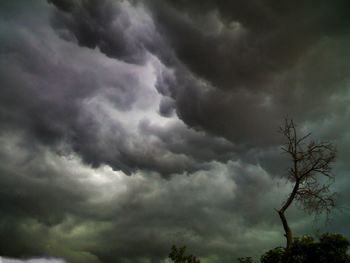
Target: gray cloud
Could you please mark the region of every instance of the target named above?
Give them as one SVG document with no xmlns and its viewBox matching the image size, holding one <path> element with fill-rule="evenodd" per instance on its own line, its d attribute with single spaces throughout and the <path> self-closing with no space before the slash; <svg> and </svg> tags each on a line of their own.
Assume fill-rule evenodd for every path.
<svg viewBox="0 0 350 263">
<path fill-rule="evenodd" d="M 344 12 L 348 3 L 340 1 L 333 5 L 326 3 L 311 6 L 294 4 L 280 6 L 254 1 L 242 2 L 212 1 L 206 5 L 201 2 L 182 2 L 183 5 L 171 1 L 175 7 L 158 3 L 152 6 L 159 24 L 174 47 L 175 52 L 181 62 L 191 70 L 188 78 L 183 76 L 187 73 L 180 70 L 176 81 L 173 85 L 179 116 L 189 125 L 202 128 L 215 134 L 219 134 L 234 141 L 243 141 L 264 144 L 276 143 L 274 130 L 282 117 L 288 115 L 293 116 L 301 122 L 311 118 L 323 118 L 334 110 L 327 99 L 341 89 L 346 92 L 344 81 L 350 79 L 347 72 L 348 58 L 343 57 L 348 43 L 348 21 Z M 216 25 L 213 29 L 207 26 L 208 22 Z M 317 89 L 318 100 L 312 99 Z M 339 46 L 335 50 L 334 45 Z"/>
<path fill-rule="evenodd" d="M 104 165 L 96 169 L 83 163 L 77 155 L 61 156 L 44 147 L 37 151 L 34 159 L 31 152 L 21 143 L 23 138 L 13 135 L 2 136 L 3 147 L 1 154 L 2 163 L 1 168 L 1 209 L 3 213 L 1 221 L 0 240 L 5 241 L 1 246 L 0 255 L 22 257 L 49 255 L 62 257 L 69 262 L 141 262 L 146 259 L 156 262 L 166 257 L 172 244 L 187 244 L 196 254 L 213 262 L 229 262 L 240 256 L 250 255 L 257 256 L 271 247 L 284 242 L 277 216 L 273 213 L 273 208 L 279 206 L 289 189 L 289 185 L 279 178 L 273 179 L 261 166 L 249 164 L 240 161 L 218 162 L 211 162 L 206 170 L 200 170 L 187 175 L 177 174 L 167 180 L 154 173 L 138 172 L 129 177 Z M 293 209 L 289 214 L 296 232 L 301 234 L 312 229 L 316 231 L 319 224 L 315 225 L 312 219 Z M 340 232 L 348 214 L 341 214 L 329 230 Z"/>
<path fill-rule="evenodd" d="M 234 142 L 268 145 L 277 143 L 274 131 L 283 116 L 294 116 L 300 123 L 310 118 L 317 119 L 334 113 L 333 105 L 329 105 L 328 98 L 345 88 L 344 83 L 349 77 L 347 73 L 348 59 L 344 54 L 348 43 L 347 1 L 339 1 L 335 3 L 323 2 L 316 5 L 308 3 L 295 3 L 283 6 L 267 1 L 263 2 L 253 1 L 200 1 L 166 1 L 148 1 L 140 3 L 136 1 L 134 14 L 138 21 L 143 21 L 143 27 L 138 27 L 130 22 L 130 18 L 120 14 L 120 10 L 129 5 L 117 2 L 113 5 L 116 9 L 113 16 L 102 7 L 111 3 L 107 1 L 98 8 L 99 12 L 90 15 L 95 23 L 72 28 L 72 24 L 79 24 L 82 16 L 77 15 L 75 9 L 87 14 L 91 5 L 74 4 L 76 8 L 56 15 L 56 20 L 68 16 L 72 23 L 61 23 L 64 28 L 70 32 L 79 40 L 80 34 L 93 28 L 94 35 L 90 39 L 97 39 L 96 44 L 105 54 L 119 59 L 137 62 L 131 56 L 138 56 L 142 62 L 146 52 L 150 52 L 157 56 L 166 68 L 157 73 L 157 90 L 166 97 L 161 102 L 160 112 L 166 116 L 175 108 L 178 115 L 187 125 L 219 136 L 223 136 Z M 120 50 L 120 54 L 112 54 L 99 43 L 103 43 L 115 50 Z M 113 27 L 121 21 L 129 21 L 125 27 Z M 118 46 L 126 46 L 134 49 L 130 52 Z M 312 99 L 316 90 L 319 96 L 318 100 Z M 134 41 L 143 48 L 133 48 Z M 83 42 L 78 42 L 84 46 L 92 46 Z M 110 18 L 104 27 L 105 17 Z M 334 45 L 338 46 L 339 53 L 335 51 Z M 135 39 L 134 31 L 140 32 Z M 132 12 L 125 12 L 128 16 Z M 103 28 L 101 35 L 99 28 Z"/>
<path fill-rule="evenodd" d="M 261 222 L 255 221 L 249 213 L 245 213 L 247 207 L 257 215 L 271 223 L 271 213 L 264 207 L 272 205 L 266 200 L 272 200 L 272 194 L 270 190 L 271 179 L 262 168 L 237 162 L 219 163 L 211 163 L 208 170 L 195 172 L 187 177 L 179 174 L 167 180 L 155 174 L 137 173 L 130 177 L 120 172 L 113 171 L 107 166 L 96 169 L 86 166 L 75 156 L 60 156 L 43 148 L 32 159 L 30 151 L 21 146 L 21 140 L 15 136 L 1 138 L 7 142 L 1 158 L 5 161 L 1 168 L 2 209 L 1 240 L 8 240 L 1 247 L 1 254 L 7 256 L 41 256 L 46 254 L 63 257 L 70 262 L 111 262 L 127 259 L 134 261 L 147 257 L 157 260 L 166 256 L 172 243 L 186 242 L 204 256 L 208 256 L 218 249 L 224 254 L 237 253 L 242 248 L 235 236 L 250 232 L 252 227 L 258 230 Z M 247 195 L 259 188 L 262 197 L 257 200 L 245 203 L 241 200 L 248 200 Z M 220 249 L 219 243 L 229 242 L 234 247 L 228 246 Z M 243 190 L 247 180 L 249 180 L 250 189 Z M 4 191 L 15 188 L 16 191 Z M 35 237 L 36 243 L 30 242 Z"/>
<path fill-rule="evenodd" d="M 59 10 L 52 18 L 52 24 L 58 32 L 68 33 L 80 45 L 92 48 L 98 47 L 102 52 L 111 57 L 116 57 L 124 61 L 136 63 L 144 63 L 147 57 L 145 57 L 147 49 L 151 47 L 157 36 L 154 31 L 150 22 L 142 9 L 138 9 L 130 8 L 130 3 L 126 1 L 109 1 L 111 0 L 96 1 L 92 0 L 88 1 L 57 1 L 51 1 Z"/>
<path fill-rule="evenodd" d="M 111 59 L 102 55 L 97 50 L 81 49 L 73 43 L 58 38 L 49 28 L 41 27 L 35 31 L 19 30 L 18 24 L 12 24 L 14 30 L 3 35 L 3 50 L 4 58 L 1 68 L 3 86 L 2 95 L 2 105 L 0 114 L 4 130 L 16 129 L 25 131 L 28 141 L 34 140 L 39 143 L 58 148 L 63 144 L 80 154 L 85 161 L 95 166 L 106 163 L 127 173 L 140 169 L 156 170 L 164 175 L 180 171 L 194 169 L 194 160 L 188 147 L 188 153 L 162 146 L 164 138 L 155 141 L 148 135 L 144 134 L 141 125 L 154 116 L 162 122 L 167 122 L 166 118 L 161 117 L 157 112 L 164 101 L 153 88 L 155 75 L 152 71 L 158 64 L 152 65 L 151 56 L 147 65 L 138 66 Z M 184 126 L 181 132 L 190 134 Z M 207 161 L 217 157 L 212 154 Z M 194 140 L 197 134 L 191 133 Z M 222 142 L 217 140 L 218 148 Z M 198 135 L 199 141 L 204 135 Z"/>
<path fill-rule="evenodd" d="M 157 56 L 165 67 L 157 73 L 157 90 L 165 96 L 160 106 L 160 112 L 166 117 L 175 109 L 178 115 L 187 125 L 228 139 L 234 142 L 267 145 L 277 144 L 274 130 L 285 115 L 293 116 L 301 122 L 311 118 L 316 119 L 332 113 L 332 105 L 327 105 L 329 97 L 335 93 L 329 86 L 341 86 L 349 77 L 346 71 L 348 58 L 334 52 L 333 45 L 340 45 L 339 50 L 346 50 L 348 21 L 346 17 L 347 1 L 339 1 L 334 4 L 323 2 L 315 7 L 308 4 L 294 4 L 283 6 L 271 2 L 237 1 L 228 3 L 224 1 L 196 2 L 150 1 L 135 3 L 133 7 L 125 3 L 105 1 L 94 14 L 88 11 L 94 3 L 82 4 L 75 2 L 75 7 L 69 11 L 56 14 L 55 19 L 61 20 L 68 16 L 71 22 L 61 23 L 61 27 L 70 32 L 79 40 L 86 31 L 96 32 L 89 39 L 96 42 L 93 46 L 80 41 L 80 45 L 91 47 L 97 46 L 107 55 L 118 59 L 137 62 L 144 61 L 145 54 L 149 52 Z M 94 24 L 79 24 L 84 15 L 77 15 L 78 10 L 89 15 Z M 112 54 L 99 43 L 110 46 L 114 50 L 120 50 L 120 54 Z M 131 22 L 130 14 L 134 14 L 134 20 L 143 22 L 142 27 L 138 26 Z M 104 10 L 104 5 L 113 5 L 116 9 L 113 15 L 109 14 L 112 8 Z M 312 99 L 316 89 L 319 95 L 318 101 Z M 324 71 L 324 79 L 317 77 L 320 70 Z M 114 27 L 124 23 L 120 21 L 130 21 L 124 27 Z M 126 46 L 132 48 L 131 52 L 118 46 Z M 136 11 L 124 11 L 125 15 L 121 13 L 126 7 Z M 135 48 L 132 43 L 137 43 L 143 48 Z M 315 112 L 319 104 L 326 105 Z M 140 60 L 133 60 L 132 56 L 137 56 Z M 78 23 L 79 27 L 71 26 Z M 295 10 L 291 14 L 288 10 Z"/>
<path fill-rule="evenodd" d="M 266 250 L 283 242 L 280 225 L 273 210 L 289 192 L 289 185 L 281 178 L 289 164 L 279 151 L 280 137 L 276 130 L 286 114 L 296 119 L 299 132 L 313 131 L 315 138 L 330 139 L 339 145 L 339 158 L 334 172 L 339 175 L 333 190 L 339 192 L 339 204 L 346 208 L 343 214 L 334 214 L 334 224 L 324 227 L 293 207 L 289 215 L 295 234 L 314 232 L 319 228 L 350 235 L 346 226 L 349 216 L 347 204 L 349 135 L 349 59 L 348 1 L 293 2 L 282 5 L 267 1 L 80 1 L 52 0 L 47 3 L 43 1 L 1 1 L 0 46 L 0 128 L 0 211 L 0 255 L 24 258 L 54 256 L 70 262 L 158 262 L 166 257 L 172 244 L 187 244 L 192 252 L 211 262 L 231 262 L 240 256 L 258 256 Z"/>
</svg>

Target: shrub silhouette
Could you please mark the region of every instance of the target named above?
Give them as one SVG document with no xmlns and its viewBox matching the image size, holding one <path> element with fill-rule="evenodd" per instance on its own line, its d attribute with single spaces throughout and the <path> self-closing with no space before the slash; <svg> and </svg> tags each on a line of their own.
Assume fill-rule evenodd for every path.
<svg viewBox="0 0 350 263">
<path fill-rule="evenodd" d="M 295 238 L 290 248 L 286 249 L 281 247 L 278 247 L 267 252 L 261 257 L 261 263 L 350 263 L 350 256 L 346 253 L 350 243 L 346 238 L 339 234 L 331 234 L 328 233 L 321 235 L 321 237 L 317 243 L 311 236 L 304 236 L 300 238 Z"/>
<path fill-rule="evenodd" d="M 169 253 L 169 258 L 175 263 L 200 263 L 200 260 L 196 257 L 192 255 L 185 255 L 186 250 L 186 246 L 185 246 L 178 248 L 176 246 L 172 246 L 170 254 Z"/>
</svg>

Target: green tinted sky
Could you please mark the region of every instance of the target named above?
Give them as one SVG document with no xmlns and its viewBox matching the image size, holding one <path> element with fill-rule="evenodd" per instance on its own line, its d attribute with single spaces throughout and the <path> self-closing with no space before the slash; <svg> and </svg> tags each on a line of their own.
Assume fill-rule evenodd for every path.
<svg viewBox="0 0 350 263">
<path fill-rule="evenodd" d="M 269 0 L 158 1 L 76 0 L 1 1 L 0 8 L 0 256 L 25 258 L 50 256 L 62 258 L 69 262 L 158 262 L 166 257 L 172 244 L 186 244 L 192 252 L 209 262 L 231 262 L 242 256 L 256 256 L 273 247 L 284 244 L 280 223 L 273 209 L 279 206 L 291 189 L 283 178 L 289 163 L 280 153 L 281 136 L 276 131 L 287 115 L 296 121 L 300 133 L 313 132 L 314 139 L 334 141 L 338 148 L 338 158 L 333 170 L 337 177 L 334 186 L 342 212 L 335 212 L 327 226 L 294 207 L 287 213 L 296 235 L 329 231 L 339 232 L 350 238 L 348 202 L 350 182 L 348 178 L 350 145 L 349 121 L 350 117 L 350 60 L 349 1 L 293 1 L 285 2 Z"/>
</svg>

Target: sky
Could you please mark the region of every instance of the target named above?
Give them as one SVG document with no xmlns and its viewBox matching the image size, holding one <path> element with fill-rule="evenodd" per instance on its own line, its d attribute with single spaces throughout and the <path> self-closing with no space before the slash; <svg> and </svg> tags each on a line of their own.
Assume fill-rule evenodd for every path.
<svg viewBox="0 0 350 263">
<path fill-rule="evenodd" d="M 53 259 L 35 258 L 27 260 L 22 260 L 6 258 L 1 258 L 0 256 L 0 263 L 63 263 L 65 262 L 59 259 Z"/>
<path fill-rule="evenodd" d="M 205 263 L 232 262 L 239 257 L 251 256 L 257 258 L 268 249 L 285 244 L 282 227 L 273 208 L 279 208 L 292 188 L 285 178 L 290 162 L 280 149 L 284 141 L 278 129 L 286 117 L 293 118 L 301 135 L 310 132 L 315 140 L 328 140 L 337 145 L 337 160 L 333 168 L 336 178 L 331 190 L 337 193 L 338 210 L 333 212 L 327 225 L 321 218 L 317 219 L 294 206 L 287 211 L 287 216 L 295 235 L 316 234 L 328 231 L 340 233 L 350 239 L 349 180 L 350 127 L 350 4 L 348 0 L 276 1 L 272 0 L 57 0 L 1 0 L 0 5 L 0 252 L 2 262 L 143 263 L 162 262 L 169 253 L 172 245 L 185 246 Z"/>
</svg>

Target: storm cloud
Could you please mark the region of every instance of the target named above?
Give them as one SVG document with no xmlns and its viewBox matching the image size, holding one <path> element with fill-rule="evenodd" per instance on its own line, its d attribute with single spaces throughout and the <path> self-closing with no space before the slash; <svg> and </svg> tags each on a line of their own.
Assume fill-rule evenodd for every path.
<svg viewBox="0 0 350 263">
<path fill-rule="evenodd" d="M 67 262 L 159 262 L 166 258 L 171 246 L 186 244 L 194 254 L 210 262 L 231 262 L 242 256 L 257 257 L 266 250 L 283 242 L 282 230 L 274 211 L 291 190 L 283 177 L 288 167 L 288 161 L 280 152 L 281 137 L 277 131 L 285 116 L 294 118 L 301 133 L 313 132 L 314 138 L 333 141 L 338 146 L 338 158 L 334 171 L 337 177 L 333 190 L 338 192 L 338 203 L 343 209 L 343 213 L 334 213 L 332 222 L 326 226 L 293 207 L 289 215 L 293 229 L 298 234 L 330 230 L 350 236 L 347 226 L 349 215 L 347 204 L 349 181 L 346 176 L 348 172 L 350 99 L 349 2 L 345 0 L 278 3 L 274 1 L 207 1 L 69 0 L 29 1 L 19 0 L 0 3 L 0 226 L 0 256 L 16 258 L 60 258 Z"/>
<path fill-rule="evenodd" d="M 137 18 L 144 23 L 132 23 L 132 17 L 125 15 L 109 21 L 108 26 L 104 26 L 105 18 L 109 16 L 110 9 L 105 10 L 104 6 L 111 5 L 111 1 L 104 1 L 96 13 L 88 13 L 93 24 L 80 24 L 81 16 L 72 10 L 64 12 L 57 19 L 69 16 L 71 23 L 66 21 L 65 28 L 84 46 L 90 46 L 82 41 L 87 38 L 100 48 L 103 53 L 122 60 L 133 60 L 132 56 L 139 53 L 140 62 L 146 51 L 156 55 L 168 69 L 158 75 L 157 88 L 162 94 L 173 99 L 179 117 L 188 125 L 232 140 L 263 144 L 276 143 L 273 127 L 278 126 L 280 119 L 289 114 L 303 121 L 309 118 L 320 118 L 333 110 L 328 99 L 334 91 L 330 86 L 344 87 L 344 79 L 348 78 L 346 49 L 348 44 L 348 1 L 338 1 L 332 4 L 325 0 L 318 4 L 304 3 L 277 4 L 272 1 L 204 1 L 147 1 L 136 2 L 136 10 L 145 9 L 150 11 L 153 19 L 144 19 L 144 13 L 140 12 Z M 87 14 L 94 0 L 74 5 Z M 121 52 L 114 54 L 104 49 L 105 44 Z M 250 119 L 257 115 L 260 117 L 252 123 L 247 123 L 245 119 Z M 100 32 L 108 31 L 108 36 L 114 36 L 112 42 Z M 125 4 L 116 2 L 116 13 Z M 115 27 L 124 21 L 124 31 Z M 138 30 L 142 31 L 136 40 L 134 32 Z M 254 132 L 257 128 L 261 134 L 258 139 Z M 312 100 L 316 90 L 318 94 L 318 100 Z M 130 39 L 134 39 L 138 46 L 130 44 Z M 89 35 L 82 35 L 85 31 L 94 32 Z M 132 48 L 131 53 L 123 47 Z M 325 70 L 328 74 L 319 74 Z"/>
</svg>

